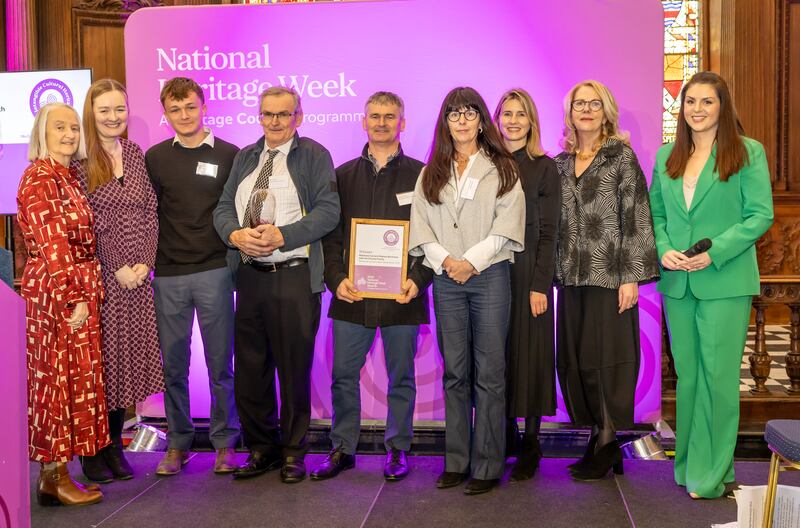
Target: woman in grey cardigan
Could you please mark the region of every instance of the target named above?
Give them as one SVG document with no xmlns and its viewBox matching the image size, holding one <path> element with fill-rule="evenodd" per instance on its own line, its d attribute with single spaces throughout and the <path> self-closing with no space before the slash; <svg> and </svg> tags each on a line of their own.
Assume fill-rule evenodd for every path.
<svg viewBox="0 0 800 528">
<path fill-rule="evenodd" d="M 436 482 L 438 488 L 455 487 L 472 475 L 463 492 L 470 495 L 488 492 L 497 484 L 504 470 L 505 426 L 505 349 L 511 301 L 509 264 L 513 252 L 523 250 L 525 205 L 515 162 L 504 146 L 483 99 L 474 89 L 462 87 L 453 90 L 446 96 L 438 116 L 431 156 L 417 183 L 412 204 L 410 241 L 411 255 L 425 255 L 425 264 L 434 270 L 434 301 L 439 349 L 443 355 L 446 426 L 445 469 Z"/>
</svg>

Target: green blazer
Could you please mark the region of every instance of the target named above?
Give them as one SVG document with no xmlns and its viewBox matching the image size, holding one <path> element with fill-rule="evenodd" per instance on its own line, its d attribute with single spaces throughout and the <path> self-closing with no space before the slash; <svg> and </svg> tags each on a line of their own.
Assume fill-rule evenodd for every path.
<svg viewBox="0 0 800 528">
<path fill-rule="evenodd" d="M 753 139 L 743 137 L 750 163 L 723 183 L 714 169 L 716 157 L 716 144 L 699 177 L 691 205 L 687 211 L 683 191 L 683 178 L 672 179 L 666 172 L 665 164 L 675 144 L 666 144 L 658 150 L 650 191 L 650 202 L 659 260 L 667 250 L 684 251 L 701 239 L 708 238 L 713 242 L 708 252 L 713 264 L 700 271 L 692 272 L 663 270 L 658 288 L 661 293 L 673 298 L 685 297 L 687 286 L 696 298 L 706 300 L 759 294 L 759 272 L 756 258 L 755 243 L 773 223 L 773 209 L 771 183 L 763 146 Z"/>
</svg>

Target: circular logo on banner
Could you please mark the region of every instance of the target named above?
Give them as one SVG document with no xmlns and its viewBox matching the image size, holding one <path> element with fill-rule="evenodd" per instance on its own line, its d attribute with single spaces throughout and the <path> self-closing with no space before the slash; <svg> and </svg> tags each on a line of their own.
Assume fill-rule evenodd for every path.
<svg viewBox="0 0 800 528">
<path fill-rule="evenodd" d="M 66 84 L 58 79 L 51 78 L 43 80 L 36 84 L 31 93 L 30 98 L 30 109 L 35 116 L 40 108 L 47 104 L 60 102 L 73 105 L 73 96 L 70 90 Z"/>
<path fill-rule="evenodd" d="M 384 233 L 383 238 L 384 241 L 387 245 L 392 246 L 396 245 L 399 241 L 400 237 L 396 230 L 389 230 Z"/>
</svg>

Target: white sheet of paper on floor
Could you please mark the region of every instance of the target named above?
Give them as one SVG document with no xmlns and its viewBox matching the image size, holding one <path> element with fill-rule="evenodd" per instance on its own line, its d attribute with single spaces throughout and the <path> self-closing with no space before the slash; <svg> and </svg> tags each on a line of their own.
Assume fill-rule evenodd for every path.
<svg viewBox="0 0 800 528">
<path fill-rule="evenodd" d="M 737 522 L 718 525 L 712 525 L 712 528 L 761 528 L 763 517 L 764 498 L 766 491 L 766 486 L 742 486 L 734 492 L 737 504 Z M 778 485 L 775 503 L 772 528 L 800 528 L 800 487 Z"/>
</svg>

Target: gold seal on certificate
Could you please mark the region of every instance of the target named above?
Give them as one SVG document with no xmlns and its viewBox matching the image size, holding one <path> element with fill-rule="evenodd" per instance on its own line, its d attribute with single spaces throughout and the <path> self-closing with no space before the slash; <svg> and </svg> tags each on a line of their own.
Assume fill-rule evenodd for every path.
<svg viewBox="0 0 800 528">
<path fill-rule="evenodd" d="M 388 220 L 353 218 L 351 223 L 349 269 L 349 279 L 353 282 L 361 297 L 395 299 L 403 296 L 402 287 L 406 279 L 407 269 L 407 250 L 409 234 L 409 221 L 401 220 Z"/>
</svg>

